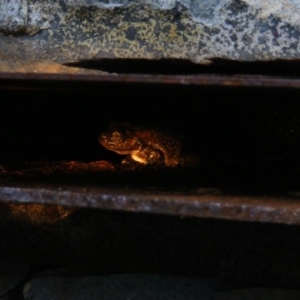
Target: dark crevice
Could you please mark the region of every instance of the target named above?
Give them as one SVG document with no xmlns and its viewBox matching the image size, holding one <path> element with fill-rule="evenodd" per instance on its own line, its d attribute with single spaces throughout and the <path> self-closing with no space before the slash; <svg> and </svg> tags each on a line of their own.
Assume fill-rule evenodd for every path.
<svg viewBox="0 0 300 300">
<path fill-rule="evenodd" d="M 213 59 L 211 64 L 205 65 L 196 64 L 188 60 L 180 59 L 162 59 L 158 60 L 138 59 L 100 59 L 98 60 L 85 60 L 77 62 L 72 62 L 64 64 L 67 66 L 88 69 L 105 71 L 110 73 L 131 74 L 150 74 L 173 75 L 213 74 L 236 75 L 250 74 L 253 75 L 286 76 L 298 77 L 300 74 L 300 60 L 279 60 L 268 62 L 261 61 L 251 62 L 243 62 L 220 59 Z"/>
</svg>

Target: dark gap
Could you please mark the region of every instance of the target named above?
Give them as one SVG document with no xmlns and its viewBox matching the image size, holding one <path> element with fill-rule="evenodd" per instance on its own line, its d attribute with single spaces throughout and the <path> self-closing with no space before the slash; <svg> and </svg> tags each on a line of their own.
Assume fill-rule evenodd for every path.
<svg viewBox="0 0 300 300">
<path fill-rule="evenodd" d="M 55 102 L 58 95 L 55 89 L 46 92 L 6 91 L 1 94 L 2 99 L 0 121 L 0 164 L 4 166 L 11 162 L 17 165 L 26 161 L 44 161 L 53 162 L 61 160 L 89 162 L 103 160 L 119 164 L 123 157 L 102 147 L 98 142 L 98 135 L 106 129 L 111 121 L 124 122 L 165 129 L 184 136 L 183 150 L 188 153 L 196 153 L 209 162 L 208 166 L 200 166 L 198 175 L 193 178 L 193 172 L 184 179 L 170 173 L 158 172 L 153 180 L 148 178 L 147 171 L 137 173 L 132 177 L 126 176 L 121 182 L 132 186 L 133 182 L 137 185 L 152 182 L 153 184 L 178 185 L 185 183 L 189 186 L 196 185 L 200 181 L 208 186 L 249 187 L 256 188 L 262 184 L 271 192 L 276 181 L 276 190 L 291 187 L 298 188 L 300 162 L 298 158 L 300 149 L 300 107 L 299 90 L 254 88 L 234 88 L 135 84 L 131 85 L 100 83 L 96 86 L 81 92 L 60 93 L 60 103 Z M 94 181 L 88 178 L 84 181 L 97 182 L 97 177 Z M 164 176 L 168 176 L 169 181 L 163 180 Z M 69 181 L 75 179 L 69 175 Z M 102 182 L 110 182 L 109 178 Z"/>
<path fill-rule="evenodd" d="M 61 93 L 59 105 L 54 101 L 57 96 L 56 91 L 40 92 L 10 91 L 2 92 L 2 113 L 0 117 L 1 161 L 21 159 L 65 159 L 91 161 L 108 157 L 115 161 L 120 161 L 120 156 L 104 149 L 98 142 L 98 135 L 107 128 L 110 121 L 126 122 L 141 125 L 166 129 L 184 136 L 185 140 L 184 147 L 189 152 L 204 152 L 214 157 L 226 160 L 248 160 L 267 157 L 297 155 L 300 149 L 300 109 L 299 94 L 298 90 L 239 88 L 169 86 L 138 84 L 131 85 L 103 84 L 96 89 L 82 92 Z"/>
<path fill-rule="evenodd" d="M 188 60 L 180 59 L 162 59 L 158 60 L 138 59 L 120 59 L 115 59 L 83 60 L 84 61 L 66 63 L 65 66 L 105 71 L 110 73 L 143 74 L 179 75 L 208 74 L 241 75 L 245 74 L 258 75 L 283 76 L 292 76 L 298 77 L 300 74 L 300 60 L 279 60 L 267 62 L 263 61 L 247 62 L 242 62 L 230 60 L 218 59 L 212 59 L 211 64 L 205 65 L 196 64 Z"/>
</svg>

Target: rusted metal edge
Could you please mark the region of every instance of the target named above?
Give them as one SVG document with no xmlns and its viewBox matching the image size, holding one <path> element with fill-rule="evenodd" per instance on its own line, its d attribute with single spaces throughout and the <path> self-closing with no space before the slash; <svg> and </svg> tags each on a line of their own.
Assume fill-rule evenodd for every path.
<svg viewBox="0 0 300 300">
<path fill-rule="evenodd" d="M 38 86 L 32 84 L 39 82 L 51 83 L 52 82 L 64 82 L 78 83 L 93 82 L 97 83 L 101 82 L 106 83 L 138 83 L 161 84 L 197 85 L 202 86 L 211 86 L 215 85 L 219 86 L 242 87 L 259 87 L 294 88 L 300 88 L 300 78 L 286 78 L 266 76 L 244 75 L 211 75 L 207 74 L 191 75 L 160 75 L 122 74 L 118 75 L 112 74 L 103 75 L 79 74 L 62 74 L 10 73 L 0 73 L 0 88 L 8 89 L 12 88 L 15 89 L 18 84 L 27 83 L 20 88 L 25 89 L 42 89 L 46 87 L 44 85 Z M 76 86 L 72 86 L 72 89 L 76 89 Z"/>
<path fill-rule="evenodd" d="M 91 188 L 87 189 L 61 188 L 52 188 L 0 187 L 0 201 L 4 202 L 27 203 L 50 204 L 75 207 L 103 209 L 136 212 L 176 215 L 184 217 L 197 217 L 212 218 L 245 221 L 251 221 L 294 224 L 300 224 L 300 203 L 299 199 L 279 197 L 261 196 L 215 195 L 211 194 L 199 195 L 187 195 L 167 193 L 150 194 L 139 191 L 125 190 L 115 190 Z"/>
</svg>

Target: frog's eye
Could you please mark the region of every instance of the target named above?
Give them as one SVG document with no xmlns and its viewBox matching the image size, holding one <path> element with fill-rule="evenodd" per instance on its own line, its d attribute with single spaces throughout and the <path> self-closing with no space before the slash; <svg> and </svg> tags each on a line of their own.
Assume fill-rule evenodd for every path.
<svg viewBox="0 0 300 300">
<path fill-rule="evenodd" d="M 122 134 L 120 132 L 116 131 L 114 132 L 113 133 L 111 139 L 113 142 L 121 142 L 123 139 Z"/>
</svg>

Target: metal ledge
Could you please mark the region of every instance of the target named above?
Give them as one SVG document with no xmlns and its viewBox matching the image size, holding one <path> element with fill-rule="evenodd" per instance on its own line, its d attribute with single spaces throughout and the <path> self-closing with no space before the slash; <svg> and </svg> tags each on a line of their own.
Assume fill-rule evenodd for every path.
<svg viewBox="0 0 300 300">
<path fill-rule="evenodd" d="M 286 186 L 278 187 L 286 175 L 267 176 L 268 172 L 259 176 L 255 169 L 253 176 L 248 175 L 247 170 L 243 173 L 234 171 L 232 175 L 227 172 L 207 169 L 197 170 L 166 168 L 126 169 L 122 166 L 114 165 L 104 161 L 90 163 L 70 162 L 52 164 L 31 165 L 31 168 L 8 171 L 3 169 L 0 179 L 0 200 L 4 202 L 47 204 L 65 206 L 103 209 L 161 214 L 178 215 L 185 217 L 198 217 L 250 221 L 296 224 L 300 224 L 300 192 L 293 192 L 297 186 L 297 180 L 287 179 Z M 242 177 L 239 182 L 237 177 Z"/>
<path fill-rule="evenodd" d="M 45 74 L 23 73 L 0 73 L 0 89 L 6 89 L 39 90 L 53 88 L 61 90 L 74 90 L 84 88 L 86 83 L 130 83 L 135 84 L 139 83 L 148 84 L 188 85 L 207 86 L 243 87 L 286 88 L 300 88 L 300 79 L 296 78 L 287 78 L 266 76 L 244 75 L 212 75 L 208 74 L 194 75 L 147 75 L 137 74 L 115 75 L 98 75 L 76 74 Z"/>
<path fill-rule="evenodd" d="M 203 189 L 204 194 L 200 195 L 187 195 L 175 193 L 157 193 L 146 190 L 145 191 L 131 190 L 89 188 L 59 187 L 46 187 L 48 186 L 34 188 L 24 187 L 8 187 L 2 186 L 0 189 L 0 197 L 1 201 L 9 202 L 26 203 L 50 204 L 77 207 L 93 208 L 139 212 L 178 215 L 185 217 L 198 217 L 224 219 L 244 221 L 253 221 L 279 223 L 294 224 L 300 224 L 300 201 L 291 197 L 249 196 L 228 195 L 228 194 L 217 195 Z"/>
</svg>

